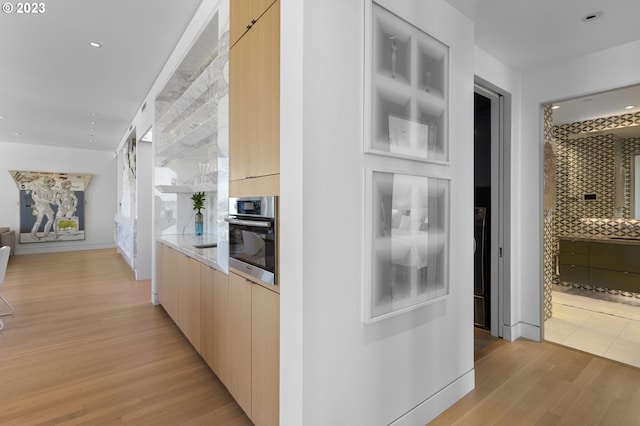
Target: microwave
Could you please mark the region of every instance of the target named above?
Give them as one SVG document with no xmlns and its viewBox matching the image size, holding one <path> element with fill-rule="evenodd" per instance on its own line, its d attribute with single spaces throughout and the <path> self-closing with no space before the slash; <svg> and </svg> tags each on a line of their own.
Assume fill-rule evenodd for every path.
<svg viewBox="0 0 640 426">
<path fill-rule="evenodd" d="M 263 197 L 242 197 L 229 199 L 229 216 L 225 219 L 229 227 L 229 266 L 247 274 L 267 284 L 277 285 L 276 276 L 278 246 L 277 241 L 277 196 L 267 196 Z"/>
</svg>

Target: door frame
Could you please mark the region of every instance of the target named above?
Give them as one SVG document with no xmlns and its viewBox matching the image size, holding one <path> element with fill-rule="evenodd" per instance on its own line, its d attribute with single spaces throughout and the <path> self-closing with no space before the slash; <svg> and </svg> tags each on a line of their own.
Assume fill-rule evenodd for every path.
<svg viewBox="0 0 640 426">
<path fill-rule="evenodd" d="M 511 188 L 510 184 L 511 160 L 511 94 L 488 82 L 475 76 L 474 92 L 491 99 L 491 200 L 492 222 L 490 239 L 491 243 L 490 260 L 490 281 L 491 285 L 490 300 L 491 305 L 490 318 L 491 324 L 490 328 L 492 336 L 503 337 L 510 341 L 511 307 L 511 298 L 510 261 L 511 257 L 510 240 L 511 232 L 510 209 L 510 200 Z"/>
</svg>

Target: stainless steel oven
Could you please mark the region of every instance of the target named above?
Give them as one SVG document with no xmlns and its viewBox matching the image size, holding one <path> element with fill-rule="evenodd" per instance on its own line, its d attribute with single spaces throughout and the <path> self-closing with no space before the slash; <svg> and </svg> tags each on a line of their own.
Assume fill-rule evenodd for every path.
<svg viewBox="0 0 640 426">
<path fill-rule="evenodd" d="M 225 220 L 229 225 L 229 266 L 248 274 L 268 284 L 276 285 L 277 249 L 277 197 L 273 196 L 266 197 L 255 197 L 229 198 L 229 216 Z"/>
</svg>

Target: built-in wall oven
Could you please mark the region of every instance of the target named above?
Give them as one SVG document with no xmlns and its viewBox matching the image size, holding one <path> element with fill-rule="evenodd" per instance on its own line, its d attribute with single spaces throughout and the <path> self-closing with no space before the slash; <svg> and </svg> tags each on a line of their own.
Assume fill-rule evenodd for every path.
<svg viewBox="0 0 640 426">
<path fill-rule="evenodd" d="M 277 251 L 277 197 L 272 195 L 267 197 L 252 197 L 230 198 L 229 205 L 229 215 L 225 220 L 229 225 L 229 266 L 248 274 L 268 284 L 276 285 Z"/>
</svg>

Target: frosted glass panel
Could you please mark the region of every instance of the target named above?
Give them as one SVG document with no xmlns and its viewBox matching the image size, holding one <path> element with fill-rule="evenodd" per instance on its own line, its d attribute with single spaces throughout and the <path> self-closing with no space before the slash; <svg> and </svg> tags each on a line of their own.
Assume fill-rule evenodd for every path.
<svg viewBox="0 0 640 426">
<path fill-rule="evenodd" d="M 373 320 L 418 307 L 448 294 L 448 225 L 449 181 L 437 178 L 396 173 L 373 171 L 371 178 L 371 206 L 372 210 L 370 259 L 371 275 L 368 319 Z"/>
<path fill-rule="evenodd" d="M 448 47 L 411 24 L 378 5 L 373 4 L 370 53 L 371 57 L 370 82 L 371 134 L 365 145 L 365 152 L 391 156 L 444 163 L 449 161 L 447 134 L 448 72 Z"/>
</svg>

